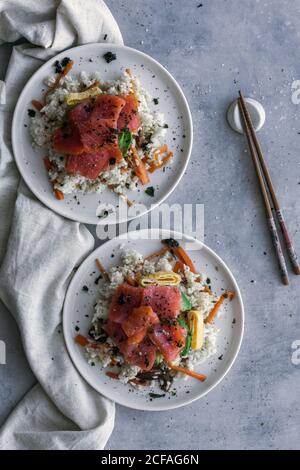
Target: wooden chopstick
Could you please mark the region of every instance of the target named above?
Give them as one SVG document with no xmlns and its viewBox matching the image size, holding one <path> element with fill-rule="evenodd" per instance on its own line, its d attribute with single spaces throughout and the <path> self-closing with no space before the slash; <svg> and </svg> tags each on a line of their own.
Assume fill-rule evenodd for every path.
<svg viewBox="0 0 300 470">
<path fill-rule="evenodd" d="M 260 145 L 257 138 L 252 122 L 251 117 L 249 113 L 243 96 L 239 90 L 240 100 L 244 113 L 250 132 L 252 138 L 254 143 L 264 177 L 266 181 L 273 204 L 278 220 L 279 224 L 290 260 L 295 274 L 300 275 L 300 267 L 298 262 L 298 258 L 295 250 L 290 236 L 288 230 L 286 223 L 283 216 L 283 213 L 280 207 L 278 199 L 276 195 L 273 183 Z"/>
<path fill-rule="evenodd" d="M 289 281 L 287 269 L 279 238 L 278 235 L 275 222 L 274 220 L 264 179 L 257 155 L 256 156 L 255 148 L 253 144 L 251 139 L 251 135 L 242 104 L 241 98 L 238 102 L 241 115 L 250 151 L 256 171 L 265 206 L 267 217 L 268 226 L 270 231 L 278 262 L 282 282 L 284 285 L 288 285 Z"/>
</svg>

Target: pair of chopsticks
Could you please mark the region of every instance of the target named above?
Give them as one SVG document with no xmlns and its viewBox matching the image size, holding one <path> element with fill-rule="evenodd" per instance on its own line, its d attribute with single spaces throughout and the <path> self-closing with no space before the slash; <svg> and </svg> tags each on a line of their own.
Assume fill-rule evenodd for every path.
<svg viewBox="0 0 300 470">
<path fill-rule="evenodd" d="M 238 103 L 241 116 L 251 155 L 259 181 L 259 185 L 261 190 L 266 211 L 267 220 L 279 266 L 282 283 L 285 285 L 289 285 L 289 280 L 287 268 L 281 244 L 273 214 L 271 203 L 273 206 L 275 215 L 277 216 L 278 223 L 281 230 L 283 240 L 295 274 L 300 275 L 300 268 L 295 250 L 284 219 L 283 214 L 278 201 L 268 168 L 255 132 L 243 95 L 239 91 L 239 96 Z"/>
</svg>

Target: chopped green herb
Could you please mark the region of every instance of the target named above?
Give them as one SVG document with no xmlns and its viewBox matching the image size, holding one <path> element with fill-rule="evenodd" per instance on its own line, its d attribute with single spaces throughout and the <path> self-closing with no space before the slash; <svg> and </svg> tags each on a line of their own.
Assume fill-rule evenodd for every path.
<svg viewBox="0 0 300 470">
<path fill-rule="evenodd" d="M 62 71 L 62 67 L 59 61 L 57 59 L 54 64 L 56 74 L 57 73 L 61 73 Z"/>
<path fill-rule="evenodd" d="M 89 290 L 88 286 L 84 285 L 82 288 L 83 291 L 88 292 Z"/>
<path fill-rule="evenodd" d="M 153 98 L 153 103 L 156 105 L 160 104 L 159 103 L 159 98 Z"/>
<path fill-rule="evenodd" d="M 153 399 L 160 398 L 166 397 L 165 396 L 165 394 L 159 394 L 153 393 L 149 393 L 149 397 Z"/>
<path fill-rule="evenodd" d="M 109 51 L 110 52 L 105 53 L 103 56 L 103 57 L 107 63 L 109 63 L 117 58 L 116 54 L 113 53 Z"/>
<path fill-rule="evenodd" d="M 207 278 L 206 280 L 206 284 L 211 284 L 211 282 L 210 278 Z"/>
<path fill-rule="evenodd" d="M 111 209 L 103 209 L 99 215 L 98 213 L 97 217 L 100 219 L 104 219 L 108 217 L 109 215 L 109 214 L 113 213 L 113 210 Z"/>
<path fill-rule="evenodd" d="M 66 57 L 62 59 L 61 64 L 64 68 L 68 63 L 69 63 L 71 59 L 68 57 Z"/>
<path fill-rule="evenodd" d="M 167 129 L 168 128 L 169 128 L 168 124 L 164 124 L 164 126 L 163 127 Z"/>
<path fill-rule="evenodd" d="M 35 117 L 36 113 L 36 111 L 32 109 L 28 109 L 27 113 L 28 111 L 28 116 L 31 117 Z"/>
<path fill-rule="evenodd" d="M 161 241 L 164 243 L 171 248 L 174 248 L 179 246 L 179 245 L 178 241 L 172 238 L 163 240 Z"/>
<path fill-rule="evenodd" d="M 132 142 L 132 136 L 131 132 L 127 129 L 123 129 L 119 135 L 118 142 L 119 142 L 119 146 L 123 156 L 125 157 Z"/>
<path fill-rule="evenodd" d="M 150 187 L 148 187 L 145 191 L 145 193 L 151 197 L 154 197 L 155 191 L 154 187 L 152 186 Z"/>
<path fill-rule="evenodd" d="M 102 278 L 102 275 L 100 275 L 95 279 L 95 283 L 97 286 L 99 282 Z"/>
</svg>

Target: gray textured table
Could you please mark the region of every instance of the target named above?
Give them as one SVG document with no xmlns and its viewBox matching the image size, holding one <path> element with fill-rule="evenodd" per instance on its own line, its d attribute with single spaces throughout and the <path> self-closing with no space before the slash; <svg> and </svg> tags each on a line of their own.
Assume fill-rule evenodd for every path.
<svg viewBox="0 0 300 470">
<path fill-rule="evenodd" d="M 177 191 L 169 198 L 169 202 L 205 203 L 205 238 L 208 245 L 217 251 L 229 265 L 240 284 L 246 309 L 246 328 L 243 346 L 235 366 L 221 385 L 202 400 L 176 411 L 157 413 L 138 412 L 118 406 L 115 429 L 108 445 L 108 449 L 260 449 L 264 448 L 299 449 L 300 413 L 299 408 L 300 366 L 291 364 L 292 341 L 300 339 L 300 279 L 292 275 L 290 287 L 281 287 L 254 172 L 244 139 L 229 130 L 225 120 L 226 108 L 239 89 L 262 102 L 267 112 L 267 122 L 260 136 L 296 246 L 300 253 L 299 223 L 300 165 L 299 147 L 300 139 L 300 107 L 292 103 L 292 82 L 300 77 L 300 62 L 298 56 L 300 40 L 300 6 L 297 0 L 248 1 L 228 0 L 163 0 L 129 1 L 108 0 L 109 5 L 119 24 L 126 44 L 144 51 L 160 61 L 175 77 L 182 86 L 190 105 L 194 121 L 195 137 L 191 163 Z M 0 338 L 7 343 L 7 365 L 0 367 L 0 418 L 2 422 L 34 380 L 24 357 L 17 328 L 9 313 L 1 305 Z M 10 49 L 3 45 L 0 49 L 3 73 Z"/>
</svg>

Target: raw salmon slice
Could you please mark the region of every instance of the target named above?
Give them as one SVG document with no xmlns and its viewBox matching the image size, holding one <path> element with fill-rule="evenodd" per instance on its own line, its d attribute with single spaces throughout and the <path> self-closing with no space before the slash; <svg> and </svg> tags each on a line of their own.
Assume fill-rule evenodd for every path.
<svg viewBox="0 0 300 470">
<path fill-rule="evenodd" d="M 126 103 L 122 110 L 121 110 L 117 125 L 119 130 L 126 128 L 132 132 L 136 132 L 142 123 L 138 114 L 138 106 L 139 104 L 137 99 L 133 93 L 130 94 L 122 97 Z"/>
<path fill-rule="evenodd" d="M 132 312 L 134 308 L 141 306 L 142 294 L 143 288 L 130 286 L 129 284 L 123 284 L 119 285 L 113 298 L 112 303 L 110 308 L 109 319 L 114 322 L 122 324 L 129 316 Z"/>
<path fill-rule="evenodd" d="M 66 153 L 77 155 L 84 153 L 85 149 L 82 143 L 79 131 L 77 127 L 73 125 L 69 125 L 62 128 L 56 129 L 53 140 L 53 147 L 56 152 L 65 154 Z"/>
<path fill-rule="evenodd" d="M 122 327 L 127 336 L 130 337 L 135 335 L 142 330 L 146 330 L 151 326 L 155 324 L 159 323 L 159 319 L 155 312 L 154 313 L 150 306 L 140 306 L 142 307 L 135 308 L 126 320 L 122 323 Z"/>
<path fill-rule="evenodd" d="M 125 100 L 120 97 L 111 95 L 103 94 L 97 98 L 90 111 L 87 119 L 81 119 L 82 109 L 79 110 L 79 119 L 76 114 L 74 117 L 71 113 L 76 113 L 76 107 L 70 114 L 70 120 L 72 121 L 76 120 L 76 124 L 78 127 L 83 145 L 87 148 L 92 149 L 96 149 L 105 145 L 106 144 L 118 144 L 118 135 L 117 124 L 121 111 L 125 105 Z"/>
<path fill-rule="evenodd" d="M 112 144 L 111 145 L 107 145 L 97 152 L 95 151 L 85 152 L 78 155 L 68 155 L 67 160 L 65 167 L 66 172 L 72 174 L 79 174 L 92 180 L 97 178 L 101 172 L 107 169 L 111 158 L 118 159 L 119 157 L 119 149 Z"/>
<path fill-rule="evenodd" d="M 54 136 L 54 150 L 60 153 L 72 155 L 80 155 L 84 153 L 84 157 L 99 153 L 96 165 L 95 160 L 95 156 L 85 160 L 88 168 L 87 170 L 82 159 L 77 166 L 71 158 L 69 170 L 72 172 L 76 172 L 84 176 L 91 174 L 93 179 L 98 176 L 100 171 L 106 168 L 110 157 L 118 160 L 122 159 L 122 154 L 118 145 L 118 135 L 117 124 L 120 113 L 125 104 L 125 100 L 117 96 L 102 94 L 93 102 L 87 101 L 79 104 L 72 109 L 68 115 L 68 124 L 56 130 Z M 96 168 L 101 168 L 96 175 Z M 89 170 L 92 163 L 93 171 Z M 99 164 L 102 159 L 103 163 Z"/>
<path fill-rule="evenodd" d="M 149 337 L 153 343 L 162 354 L 167 361 L 171 361 L 175 360 L 180 352 L 183 348 L 185 344 L 186 330 L 177 324 L 173 325 L 174 324 L 168 325 L 160 324 L 154 326 L 149 334 Z"/>
<path fill-rule="evenodd" d="M 156 356 L 156 350 L 155 346 L 146 340 L 142 343 L 141 343 L 133 349 L 127 355 L 127 362 L 130 364 L 135 365 L 146 371 L 151 370 L 154 364 Z"/>
<path fill-rule="evenodd" d="M 107 323 L 102 326 L 103 330 L 106 332 L 113 342 L 115 346 L 117 346 L 120 351 L 125 357 L 134 350 L 136 346 L 128 343 L 128 339 L 121 326 L 119 323 L 116 323 L 108 319 Z"/>
<path fill-rule="evenodd" d="M 111 320 L 108 320 L 106 324 L 102 327 L 104 331 L 108 334 L 115 346 L 117 346 L 121 353 L 124 355 L 125 359 L 129 364 L 136 365 L 144 370 L 150 370 L 153 366 L 155 360 L 156 354 L 156 350 L 155 346 L 151 343 L 146 341 L 137 345 L 128 343 L 128 339 L 123 330 L 120 324 L 112 322 Z"/>
<path fill-rule="evenodd" d="M 151 306 L 154 312 L 161 318 L 176 318 L 180 311 L 181 299 L 181 295 L 180 291 L 177 287 L 167 286 L 149 286 L 143 290 L 143 295 L 142 304 Z"/>
</svg>

